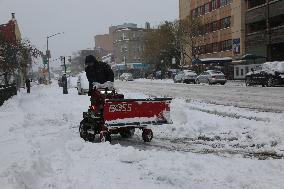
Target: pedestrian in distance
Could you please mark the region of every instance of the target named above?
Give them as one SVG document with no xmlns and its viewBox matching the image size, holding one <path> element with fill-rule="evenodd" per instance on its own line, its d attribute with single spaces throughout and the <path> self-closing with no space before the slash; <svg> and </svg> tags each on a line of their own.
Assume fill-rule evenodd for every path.
<svg viewBox="0 0 284 189">
<path fill-rule="evenodd" d="M 94 82 L 98 83 L 103 84 L 109 81 L 110 82 L 114 82 L 114 74 L 110 66 L 106 63 L 99 61 L 92 55 L 87 55 L 85 61 L 85 70 L 87 78 L 89 82 L 89 90 L 88 94 L 90 97 L 93 88 L 93 84 Z"/>
<path fill-rule="evenodd" d="M 27 93 L 30 93 L 31 84 L 30 83 L 30 79 L 28 77 L 25 82 L 26 87 L 27 91 Z"/>
<path fill-rule="evenodd" d="M 64 73 L 62 77 L 62 84 L 63 90 L 63 94 L 68 94 L 67 85 L 67 77 L 65 73 Z"/>
</svg>

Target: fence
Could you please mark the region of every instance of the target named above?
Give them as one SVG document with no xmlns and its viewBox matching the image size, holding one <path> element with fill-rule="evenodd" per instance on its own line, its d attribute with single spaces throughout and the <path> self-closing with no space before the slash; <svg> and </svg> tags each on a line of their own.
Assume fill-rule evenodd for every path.
<svg viewBox="0 0 284 189">
<path fill-rule="evenodd" d="M 15 85 L 0 85 L 0 106 L 3 105 L 4 102 L 13 96 L 17 94 L 17 89 Z"/>
</svg>

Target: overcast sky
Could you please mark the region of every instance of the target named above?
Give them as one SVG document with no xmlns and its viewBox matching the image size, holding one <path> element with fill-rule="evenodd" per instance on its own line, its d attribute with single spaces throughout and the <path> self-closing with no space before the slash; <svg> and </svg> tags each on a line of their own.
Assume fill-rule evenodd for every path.
<svg viewBox="0 0 284 189">
<path fill-rule="evenodd" d="M 49 45 L 53 59 L 63 55 L 69 56 L 75 51 L 94 47 L 94 35 L 108 33 L 108 27 L 112 25 L 118 25 L 127 22 L 137 23 L 139 27 L 144 27 L 146 21 L 150 22 L 152 26 L 156 26 L 163 21 L 167 20 L 171 21 L 178 18 L 178 0 L 0 0 L 0 24 L 6 23 L 11 17 L 11 12 L 15 12 L 20 29 L 23 38 L 28 38 L 39 50 L 46 51 L 46 36 L 61 32 L 65 32 L 65 34 L 56 36 L 49 40 Z"/>
</svg>

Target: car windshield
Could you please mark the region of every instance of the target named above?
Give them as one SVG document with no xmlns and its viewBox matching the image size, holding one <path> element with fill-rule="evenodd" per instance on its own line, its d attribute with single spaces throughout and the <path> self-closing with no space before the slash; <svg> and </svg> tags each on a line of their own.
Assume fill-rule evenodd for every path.
<svg viewBox="0 0 284 189">
<path fill-rule="evenodd" d="M 197 74 L 193 71 L 189 70 L 184 70 L 184 73 L 187 75 L 195 75 Z"/>
</svg>

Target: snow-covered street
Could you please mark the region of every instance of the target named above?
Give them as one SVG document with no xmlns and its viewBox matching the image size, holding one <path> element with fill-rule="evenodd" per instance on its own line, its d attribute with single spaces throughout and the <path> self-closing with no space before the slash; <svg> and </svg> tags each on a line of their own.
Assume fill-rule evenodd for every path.
<svg viewBox="0 0 284 189">
<path fill-rule="evenodd" d="M 246 87 L 244 82 L 234 82 L 230 81 L 224 85 L 214 85 L 200 84 L 202 85 L 191 84 L 173 83 L 173 80 L 156 80 L 140 79 L 133 82 L 125 82 L 117 81 L 116 86 L 121 89 L 125 89 L 142 93 L 150 95 L 159 96 L 164 96 L 179 97 L 189 99 L 193 99 L 203 101 L 207 103 L 219 104 L 224 105 L 230 105 L 239 107 L 243 108 L 256 109 L 262 111 L 273 111 L 277 112 L 280 111 L 284 112 L 284 91 L 283 87 L 270 87 L 262 88 L 261 86 L 253 87 Z"/>
<path fill-rule="evenodd" d="M 87 110 L 89 103 L 89 97 L 78 95 L 76 89 L 69 89 L 69 95 L 63 95 L 62 90 L 56 83 L 49 86 L 33 86 L 29 95 L 23 89 L 18 95 L 7 101 L 0 108 L 0 187 L 4 189 L 73 189 L 83 188 L 87 189 L 106 188 L 120 189 L 133 188 L 163 189 L 182 188 L 186 189 L 195 188 L 202 189 L 239 188 L 258 189 L 262 188 L 279 189 L 283 188 L 284 182 L 284 115 L 283 111 L 284 103 L 283 88 L 274 88 L 246 87 L 236 84 L 221 86 L 213 86 L 174 84 L 170 82 L 153 82 L 148 81 L 121 82 L 117 81 L 114 85 L 128 98 L 144 98 L 148 96 L 161 96 L 165 95 L 175 97 L 171 105 L 171 113 L 173 124 L 157 126 L 152 126 L 154 137 L 152 143 L 144 143 L 141 137 L 141 133 L 138 129 L 133 138 L 127 140 L 114 135 L 112 144 L 96 142 L 92 143 L 86 142 L 79 137 L 78 129 L 79 123 L 82 119 L 82 112 Z"/>
</svg>

